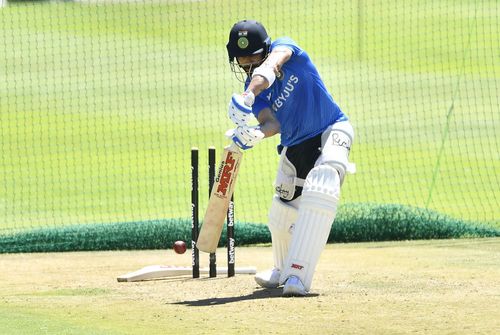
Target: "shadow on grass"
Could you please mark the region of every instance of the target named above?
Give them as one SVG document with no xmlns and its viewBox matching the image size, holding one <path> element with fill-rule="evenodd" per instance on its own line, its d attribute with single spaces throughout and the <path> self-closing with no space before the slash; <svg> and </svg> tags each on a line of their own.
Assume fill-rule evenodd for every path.
<svg viewBox="0 0 500 335">
<path fill-rule="evenodd" d="M 199 306 L 207 306 L 222 305 L 235 302 L 250 300 L 265 299 L 276 298 L 291 299 L 295 299 L 292 297 L 282 297 L 282 288 L 276 289 L 260 289 L 256 290 L 250 294 L 241 296 L 218 298 L 211 298 L 198 300 L 186 301 L 171 303 L 174 305 Z M 311 293 L 304 297 L 297 297 L 297 299 L 305 299 L 313 297 L 316 297 L 320 294 Z"/>
</svg>

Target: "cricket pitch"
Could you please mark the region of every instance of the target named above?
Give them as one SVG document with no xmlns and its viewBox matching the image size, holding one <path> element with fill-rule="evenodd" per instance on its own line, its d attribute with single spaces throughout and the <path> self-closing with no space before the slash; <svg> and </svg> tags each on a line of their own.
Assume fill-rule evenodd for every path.
<svg viewBox="0 0 500 335">
<path fill-rule="evenodd" d="M 189 252 L 178 256 L 172 250 L 19 254 L 0 254 L 0 333 L 17 334 L 171 334 L 271 333 L 276 334 L 390 334 L 414 333 L 419 334 L 483 334 L 498 333 L 500 326 L 497 316 L 500 299 L 500 238 L 491 239 L 457 240 L 345 244 L 328 245 L 320 260 L 310 296 L 303 298 L 282 298 L 279 290 L 260 289 L 255 283 L 252 275 L 220 276 L 212 279 L 205 275 L 198 279 L 185 277 L 122 283 L 116 281 L 118 275 L 152 264 L 186 266 L 190 264 Z M 272 262 L 271 248 L 267 246 L 236 249 L 238 266 L 253 265 L 260 271 L 270 267 Z M 218 262 L 224 265 L 225 259 L 221 250 Z M 209 261 L 202 259 L 202 267 Z"/>
</svg>

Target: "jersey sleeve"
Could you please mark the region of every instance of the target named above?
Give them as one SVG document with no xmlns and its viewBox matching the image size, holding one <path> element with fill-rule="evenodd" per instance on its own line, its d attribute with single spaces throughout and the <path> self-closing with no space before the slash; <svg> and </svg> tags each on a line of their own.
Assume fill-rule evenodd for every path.
<svg viewBox="0 0 500 335">
<path fill-rule="evenodd" d="M 295 41 L 288 37 L 281 37 L 272 42 L 271 49 L 271 51 L 275 49 L 284 47 L 289 49 L 291 50 L 293 55 L 301 55 L 303 51 L 297 44 Z"/>
</svg>

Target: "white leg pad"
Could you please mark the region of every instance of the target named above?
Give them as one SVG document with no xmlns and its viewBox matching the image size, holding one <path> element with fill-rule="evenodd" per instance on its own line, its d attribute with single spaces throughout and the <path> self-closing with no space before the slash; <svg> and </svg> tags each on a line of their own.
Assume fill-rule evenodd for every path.
<svg viewBox="0 0 500 335">
<path fill-rule="evenodd" d="M 302 193 L 297 222 L 295 224 L 294 230 L 284 268 L 281 274 L 280 283 L 283 284 L 289 276 L 297 276 L 301 281 L 308 292 L 311 286 L 312 280 L 319 257 L 325 246 L 330 232 L 331 226 L 336 216 L 337 206 L 340 196 L 340 177 L 338 171 L 330 165 L 326 164 L 317 166 L 311 170 L 306 179 L 305 185 Z"/>
<path fill-rule="evenodd" d="M 268 226 L 271 233 L 274 263 L 276 269 L 283 270 L 284 260 L 287 254 L 292 234 L 293 226 L 297 219 L 298 215 L 297 209 L 290 205 L 281 201 L 278 196 L 274 196 L 269 213 L 269 219 Z"/>
</svg>

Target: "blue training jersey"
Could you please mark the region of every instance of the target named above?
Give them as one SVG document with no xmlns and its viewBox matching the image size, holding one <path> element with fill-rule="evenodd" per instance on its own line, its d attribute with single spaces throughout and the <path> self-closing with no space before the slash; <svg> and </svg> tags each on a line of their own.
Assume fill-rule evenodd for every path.
<svg viewBox="0 0 500 335">
<path fill-rule="evenodd" d="M 252 109 L 253 114 L 257 117 L 264 108 L 269 108 L 273 111 L 281 126 L 281 145 L 290 146 L 298 144 L 321 133 L 329 126 L 338 121 L 344 121 L 348 119 L 333 99 L 327 90 L 316 68 L 306 52 L 299 47 L 291 38 L 283 37 L 271 43 L 271 51 L 278 47 L 286 47 L 293 52 L 292 56 L 282 67 L 282 75 L 280 79 L 276 79 L 272 86 L 258 94 Z M 245 84 L 245 90 L 250 82 L 250 77 Z"/>
</svg>

